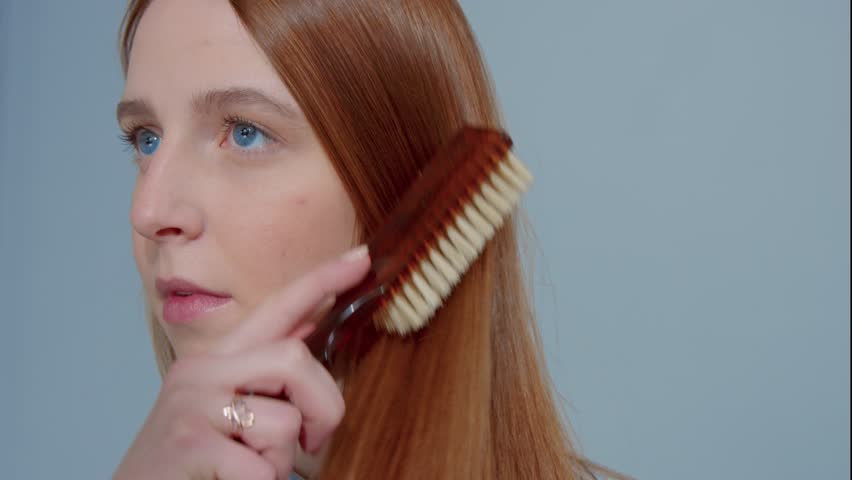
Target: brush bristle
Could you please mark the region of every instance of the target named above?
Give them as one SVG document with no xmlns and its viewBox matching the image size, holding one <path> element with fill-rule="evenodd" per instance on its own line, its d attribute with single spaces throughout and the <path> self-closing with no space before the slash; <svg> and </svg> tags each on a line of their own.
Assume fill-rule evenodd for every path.
<svg viewBox="0 0 852 480">
<path fill-rule="evenodd" d="M 474 185 L 470 197 L 462 200 L 459 206 L 444 223 L 443 229 L 427 247 L 425 254 L 418 257 L 416 264 L 408 268 L 391 291 L 391 296 L 375 317 L 379 327 L 389 332 L 404 335 L 418 330 L 426 325 L 450 294 L 470 265 L 478 258 L 487 243 L 495 234 L 520 201 L 521 194 L 528 189 L 533 180 L 532 173 L 509 151 L 507 156 L 497 163 L 488 175 L 483 178 L 478 185 Z"/>
</svg>

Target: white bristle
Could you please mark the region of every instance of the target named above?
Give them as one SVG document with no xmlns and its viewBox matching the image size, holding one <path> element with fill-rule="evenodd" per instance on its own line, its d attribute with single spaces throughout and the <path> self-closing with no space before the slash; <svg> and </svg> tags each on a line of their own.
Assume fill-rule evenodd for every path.
<svg viewBox="0 0 852 480">
<path fill-rule="evenodd" d="M 445 257 L 456 271 L 463 271 L 466 267 L 466 263 L 463 255 L 444 237 L 440 237 L 438 240 L 438 246 Z"/>
<path fill-rule="evenodd" d="M 512 210 L 512 204 L 502 197 L 489 183 L 486 182 L 482 184 L 481 191 L 484 197 L 492 205 L 503 215 L 508 215 Z"/>
<path fill-rule="evenodd" d="M 487 240 L 484 235 L 478 232 L 462 213 L 456 216 L 456 225 L 458 229 L 471 244 L 476 252 L 475 255 L 478 255 L 478 253 Z"/>
<path fill-rule="evenodd" d="M 439 249 L 431 248 L 429 254 L 431 263 L 436 269 L 446 280 L 450 285 L 450 289 L 459 281 L 459 273 L 451 264 L 438 250 Z"/>
<path fill-rule="evenodd" d="M 434 311 L 436 309 L 441 306 L 441 295 L 437 293 L 420 272 L 416 271 L 412 273 L 411 280 L 419 293 L 427 304 L 430 310 Z"/>
<path fill-rule="evenodd" d="M 496 171 L 491 173 L 490 178 L 491 183 L 495 188 L 506 200 L 512 207 L 516 204 L 520 194 L 501 178 L 499 174 Z"/>
<path fill-rule="evenodd" d="M 481 193 L 478 193 L 473 196 L 473 201 L 478 211 L 484 215 L 487 219 L 495 228 L 499 228 L 503 222 L 503 217 L 494 206 L 493 206 L 483 197 Z"/>
<path fill-rule="evenodd" d="M 376 317 L 376 321 L 388 331 L 405 334 L 422 328 L 441 306 L 461 277 L 501 226 L 520 200 L 520 194 L 526 190 L 532 181 L 532 175 L 512 153 L 508 152 L 506 157 L 479 186 L 475 192 L 447 222 L 446 230 L 438 234 L 408 278 L 396 288 L 384 308 Z"/>
<path fill-rule="evenodd" d="M 410 326 L 419 324 L 418 316 L 414 308 L 410 305 L 401 291 L 397 291 L 394 295 L 392 300 L 393 304 L 397 307 L 398 311 L 402 318 L 398 319 L 394 319 L 397 323 L 397 330 L 402 331 L 406 329 L 402 326 Z"/>
<path fill-rule="evenodd" d="M 386 330 L 393 332 L 399 333 L 405 323 L 405 318 L 393 302 L 391 300 L 385 307 L 380 316 L 381 322 Z"/>
<path fill-rule="evenodd" d="M 464 256 L 465 261 L 462 270 L 466 269 L 469 264 L 475 259 L 478 254 L 476 248 L 452 225 L 448 225 L 446 232 L 449 239 L 452 243 Z"/>
<path fill-rule="evenodd" d="M 452 287 L 447 280 L 428 259 L 423 259 L 419 265 L 419 270 L 422 274 L 425 280 L 437 294 L 439 298 L 448 294 Z"/>
<path fill-rule="evenodd" d="M 476 229 L 479 232 L 488 239 L 494 234 L 495 227 L 482 216 L 473 204 L 467 204 L 464 209 L 464 213 L 466 218 Z"/>
<path fill-rule="evenodd" d="M 516 173 L 523 179 L 526 186 L 529 186 L 533 181 L 533 176 L 522 162 L 510 151 L 507 154 L 507 159 L 509 164 Z"/>
<path fill-rule="evenodd" d="M 417 290 L 409 281 L 404 283 L 402 286 L 402 290 L 408 302 L 414 309 L 416 313 L 417 319 L 426 318 L 429 314 L 430 307 Z"/>
<path fill-rule="evenodd" d="M 507 165 L 507 162 L 502 162 L 498 165 L 498 169 L 503 178 L 505 178 L 517 191 L 522 191 L 526 189 L 526 185 L 524 181 Z"/>
</svg>

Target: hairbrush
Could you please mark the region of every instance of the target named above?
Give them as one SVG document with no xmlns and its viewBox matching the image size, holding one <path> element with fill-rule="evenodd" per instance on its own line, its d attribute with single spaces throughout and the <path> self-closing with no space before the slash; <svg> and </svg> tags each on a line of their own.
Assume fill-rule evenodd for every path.
<svg viewBox="0 0 852 480">
<path fill-rule="evenodd" d="M 464 127 L 433 156 L 402 197 L 387 219 L 367 243 L 372 261 L 370 269 L 361 282 L 338 296 L 330 310 L 317 324 L 305 341 L 315 357 L 328 367 L 344 356 L 350 360 L 364 354 L 382 331 L 403 336 L 423 328 L 450 295 L 455 286 L 517 205 L 534 178 L 529 171 L 511 152 L 512 140 L 506 133 L 492 129 Z"/>
</svg>

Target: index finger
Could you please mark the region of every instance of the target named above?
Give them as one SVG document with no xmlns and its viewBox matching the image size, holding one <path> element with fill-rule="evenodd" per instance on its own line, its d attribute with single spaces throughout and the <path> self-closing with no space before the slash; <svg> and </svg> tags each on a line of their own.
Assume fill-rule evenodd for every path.
<svg viewBox="0 0 852 480">
<path fill-rule="evenodd" d="M 227 336 L 213 349 L 215 353 L 228 354 L 243 350 L 276 340 L 287 336 L 320 305 L 355 285 L 366 275 L 370 265 L 369 253 L 366 246 L 362 245 L 348 252 L 338 259 L 326 263 L 298 279 L 279 293 L 274 295 L 262 304 L 231 333 Z"/>
</svg>

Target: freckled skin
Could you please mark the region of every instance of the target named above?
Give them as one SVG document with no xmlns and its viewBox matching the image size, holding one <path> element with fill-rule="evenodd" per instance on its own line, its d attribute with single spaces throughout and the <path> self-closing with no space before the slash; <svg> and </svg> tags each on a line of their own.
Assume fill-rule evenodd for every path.
<svg viewBox="0 0 852 480">
<path fill-rule="evenodd" d="M 156 128 L 163 140 L 154 155 L 145 160 L 134 191 L 131 215 L 135 259 L 152 309 L 159 318 L 162 306 L 155 294 L 154 282 L 157 277 L 182 276 L 210 289 L 229 292 L 234 299 L 231 305 L 213 314 L 207 323 L 185 327 L 162 324 L 178 355 L 192 351 L 203 351 L 209 343 L 234 327 L 260 301 L 312 267 L 351 247 L 356 224 L 354 209 L 313 131 L 308 126 L 296 127 L 259 114 L 257 118 L 288 143 L 264 155 L 241 157 L 238 152 L 217 146 L 221 114 L 200 116 L 190 107 L 193 96 L 214 88 L 253 87 L 281 102 L 296 102 L 224 0 L 183 0 L 179 2 L 154 1 L 141 20 L 134 42 L 123 99 L 145 99 L 156 112 Z M 237 113 L 254 121 L 252 110 Z"/>
<path fill-rule="evenodd" d="M 357 228 L 354 207 L 308 122 L 283 118 L 272 111 L 243 106 L 233 111 L 198 111 L 191 102 L 208 91 L 240 88 L 257 90 L 280 104 L 290 104 L 301 114 L 295 100 L 225 0 L 153 1 L 143 16 L 134 39 L 122 101 L 143 100 L 153 112 L 150 118 L 119 119 L 123 129 L 144 127 L 159 138 L 150 155 L 139 156 L 139 172 L 134 189 L 131 213 L 133 253 L 150 309 L 178 356 L 204 352 L 243 321 L 264 300 L 321 263 L 352 248 Z M 156 293 L 155 280 L 180 277 L 210 290 L 228 293 L 233 301 L 207 314 L 201 321 L 177 326 L 162 321 L 163 302 Z M 268 148 L 248 154 L 223 129 L 228 115 L 236 115 L 261 127 L 274 141 Z M 314 472 L 319 457 L 312 457 L 299 450 L 296 459 L 297 471 Z"/>
<path fill-rule="evenodd" d="M 155 0 L 143 16 L 134 39 L 123 99 L 145 100 L 155 114 L 143 124 L 161 138 L 155 152 L 139 159 L 140 169 L 135 186 L 131 212 L 133 252 L 151 311 L 171 342 L 177 356 L 204 352 L 241 322 L 263 300 L 319 264 L 352 248 L 356 226 L 355 209 L 310 126 L 246 108 L 235 112 L 197 112 L 191 105 L 193 98 L 210 90 L 238 87 L 256 89 L 280 103 L 299 106 L 225 0 Z M 229 304 L 204 316 L 203 321 L 177 326 L 162 322 L 162 303 L 155 290 L 155 279 L 181 277 L 210 290 L 225 292 L 234 298 Z M 225 114 L 237 114 L 264 127 L 279 142 L 260 154 L 248 155 L 228 142 L 222 127 Z M 300 451 L 295 464 L 308 472 L 317 460 Z"/>
</svg>

